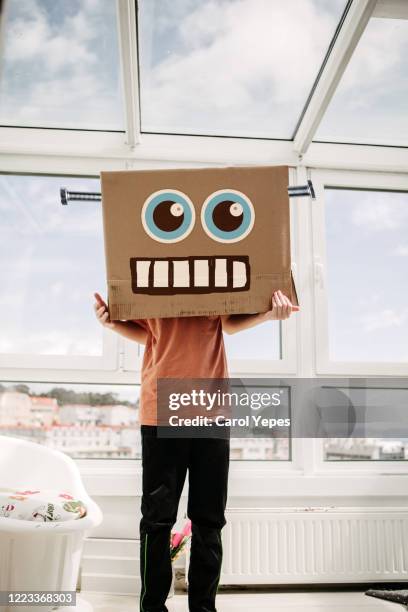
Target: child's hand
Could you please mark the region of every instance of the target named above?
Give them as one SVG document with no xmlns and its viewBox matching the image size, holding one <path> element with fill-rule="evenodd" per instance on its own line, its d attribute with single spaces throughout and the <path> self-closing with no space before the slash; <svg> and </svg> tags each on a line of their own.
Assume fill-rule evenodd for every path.
<svg viewBox="0 0 408 612">
<path fill-rule="evenodd" d="M 273 293 L 272 300 L 272 310 L 271 310 L 264 314 L 267 319 L 276 320 L 283 320 L 289 318 L 292 312 L 299 311 L 300 307 L 292 304 L 288 298 L 279 290 Z"/>
<path fill-rule="evenodd" d="M 115 323 L 110 321 L 108 307 L 107 305 L 99 294 L 99 293 L 95 292 L 94 295 L 95 299 L 94 306 L 95 313 L 98 320 L 103 326 L 113 329 L 115 327 Z"/>
</svg>

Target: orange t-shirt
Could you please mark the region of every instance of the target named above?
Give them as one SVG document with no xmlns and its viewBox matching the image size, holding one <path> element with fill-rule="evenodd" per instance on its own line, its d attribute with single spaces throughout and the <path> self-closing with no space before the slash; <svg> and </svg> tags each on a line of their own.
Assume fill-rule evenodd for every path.
<svg viewBox="0 0 408 612">
<path fill-rule="evenodd" d="M 142 365 L 139 422 L 146 425 L 157 425 L 157 405 L 156 384 L 157 378 L 229 378 L 222 329 L 221 316 L 214 316 L 173 317 L 165 318 L 137 319 L 133 321 L 144 327 L 148 333 L 144 353 Z"/>
</svg>

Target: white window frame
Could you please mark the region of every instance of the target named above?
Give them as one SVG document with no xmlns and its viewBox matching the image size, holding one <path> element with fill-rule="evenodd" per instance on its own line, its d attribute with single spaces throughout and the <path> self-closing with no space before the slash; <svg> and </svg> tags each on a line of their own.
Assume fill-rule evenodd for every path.
<svg viewBox="0 0 408 612">
<path fill-rule="evenodd" d="M 377 5 L 376 0 L 354 0 L 315 89 L 311 94 L 306 111 L 300 121 L 293 141 L 170 135 L 141 133 L 138 117 L 139 104 L 137 74 L 137 38 L 134 0 L 117 0 L 121 46 L 121 68 L 125 105 L 125 132 L 95 132 L 83 130 L 59 130 L 35 128 L 0 128 L 0 167 L 2 171 L 96 176 L 103 170 L 169 167 L 193 167 L 205 164 L 286 164 L 297 168 L 297 185 L 307 177 L 307 168 L 312 168 L 313 175 L 323 169 L 343 169 L 349 180 L 353 172 L 392 173 L 406 172 L 408 165 L 408 148 L 337 144 L 313 142 L 313 137 L 356 45 Z M 405 484 L 405 465 L 396 471 L 396 462 L 388 462 L 393 472 L 402 471 L 404 475 L 384 474 L 384 463 L 369 466 L 373 477 L 362 472 L 363 465 L 338 464 L 322 465 L 321 440 L 293 439 L 291 462 L 271 462 L 233 461 L 231 468 L 230 494 L 243 497 L 286 496 L 326 497 L 332 495 L 374 495 L 401 496 L 401 482 Z M 290 366 L 298 376 L 316 376 L 316 359 L 315 328 L 313 318 L 316 314 L 316 299 L 312 285 L 312 249 L 316 203 L 302 201 L 302 205 L 296 206 L 295 239 L 296 243 L 295 278 L 302 310 L 301 316 L 285 322 L 284 342 L 288 344 L 290 355 L 295 355 L 296 367 Z M 116 338 L 108 331 L 107 342 L 118 342 L 112 354 L 119 363 L 117 370 L 89 369 L 68 369 L 18 367 L 0 368 L 0 376 L 5 380 L 23 380 L 67 382 L 138 383 L 133 364 L 140 375 L 140 350 L 122 338 Z M 92 495 L 141 495 L 141 461 L 129 460 L 78 460 L 79 466 Z M 380 0 L 381 10 L 388 14 L 391 5 L 390 0 Z M 252 369 L 249 365 L 241 364 L 238 369 Z"/>
<path fill-rule="evenodd" d="M 311 174 L 317 198 L 312 207 L 313 247 L 313 254 L 314 316 L 316 327 L 316 375 L 375 376 L 406 376 L 408 372 L 408 364 L 401 362 L 376 362 L 332 361 L 329 356 L 328 301 L 326 284 L 327 256 L 326 252 L 324 207 L 326 187 L 363 188 L 379 190 L 403 190 L 408 192 L 408 176 L 404 174 L 396 174 L 318 170 L 313 170 Z"/>
<path fill-rule="evenodd" d="M 104 329 L 104 348 L 107 354 L 103 357 L 14 355 L 12 361 L 9 355 L 0 356 L 0 375 L 3 382 L 24 381 L 71 383 L 140 384 L 140 378 L 142 357 L 139 345 L 115 334 L 111 330 Z M 99 177 L 95 171 L 99 162 L 102 168 L 126 169 L 135 168 L 185 167 L 187 163 L 180 161 L 142 160 L 138 161 L 118 158 L 108 158 L 100 160 L 86 156 L 80 159 L 73 156 L 25 155 L 10 155 L 3 158 L 0 167 L 0 172 L 46 174 L 57 174 L 63 180 L 64 175 L 89 176 Z M 289 376 L 296 374 L 296 323 L 293 319 L 282 322 L 282 342 L 283 358 L 279 360 L 233 360 L 231 364 L 231 376 L 251 377 L 282 375 Z M 263 477 L 272 470 L 275 473 L 300 473 L 300 455 L 295 445 L 292 445 L 292 458 L 287 461 L 234 461 L 233 471 L 244 469 L 249 474 L 258 473 Z M 97 475 L 102 464 L 109 470 L 110 465 L 115 475 L 122 473 L 132 477 L 140 475 L 140 460 L 131 460 L 135 465 L 129 468 L 129 464 L 119 459 L 109 465 L 107 460 L 78 460 L 78 465 L 90 474 Z M 268 141 L 250 143 L 242 141 L 243 150 L 253 152 L 256 148 L 260 160 L 266 146 L 270 146 Z M 291 205 L 291 222 L 294 226 L 291 235 L 292 251 L 296 252 L 296 213 Z M 191 167 L 202 167 L 210 165 L 207 161 L 197 161 L 188 163 Z M 237 163 L 236 159 L 230 160 L 226 155 L 225 160 L 213 165 L 219 166 Z M 290 168 L 290 184 L 296 184 L 296 173 L 294 168 Z M 225 153 L 237 150 L 235 141 L 225 148 Z M 243 157 L 239 163 L 243 165 L 254 162 Z M 296 264 L 294 264 L 294 275 L 296 281 Z M 69 177 L 65 181 L 69 188 Z M 288 163 L 281 160 L 282 164 Z"/>
<path fill-rule="evenodd" d="M 4 380 L 13 375 L 13 371 L 18 369 L 45 370 L 91 370 L 100 371 L 115 370 L 117 366 L 118 339 L 104 327 L 98 330 L 102 336 L 102 355 L 68 355 L 9 353 L 0 353 L 0 369 Z M 0 175 L 6 172 L 23 175 L 33 173 L 33 168 L 24 164 L 23 159 L 17 159 L 12 171 L 9 164 L 0 163 Z M 53 174 L 48 165 L 46 163 L 40 164 L 42 171 L 37 171 L 36 176 Z M 64 178 L 64 174 L 72 174 L 65 168 L 64 172 L 55 172 L 55 176 L 61 176 L 61 187 L 65 182 L 69 182 L 69 177 Z M 80 173 L 76 173 L 78 177 L 92 178 L 82 169 Z M 58 193 L 56 192 L 55 205 L 58 206 Z M 94 308 L 90 297 L 89 309 Z M 99 326 L 95 318 L 95 326 Z"/>
<path fill-rule="evenodd" d="M 231 461 L 231 493 L 236 495 L 264 497 L 272 494 L 266 483 L 271 482 L 273 496 L 300 495 L 302 491 L 316 496 L 323 491 L 338 494 L 342 490 L 344 495 L 360 493 L 368 487 L 366 476 L 371 473 L 376 483 L 389 475 L 385 488 L 389 495 L 397 495 L 401 485 L 399 478 L 406 474 L 408 466 L 403 462 L 347 462 L 341 464 L 323 461 L 322 440 L 292 439 L 292 461 Z M 316 234 L 315 219 L 320 200 L 313 202 L 305 198 L 293 200 L 292 252 L 296 255 L 294 270 L 302 314 L 283 323 L 292 325 L 294 333 L 289 335 L 297 365 L 278 372 L 276 367 L 266 372 L 251 372 L 248 366 L 234 371 L 234 375 L 259 376 L 277 374 L 303 376 L 315 376 L 317 372 L 315 367 L 316 351 L 313 322 L 315 296 L 311 281 L 311 266 Z M 195 159 L 188 164 L 180 159 L 173 161 L 160 159 L 159 152 L 155 151 L 156 159 L 103 158 L 67 156 L 31 155 L 8 155 L 1 158 L 1 171 L 67 174 L 97 176 L 102 168 L 112 169 L 191 166 L 196 167 L 209 163 L 207 159 L 200 161 L 196 142 L 190 151 Z M 77 369 L 72 366 L 67 369 L 19 367 L 0 369 L 1 378 L 6 381 L 41 381 L 128 384 L 140 384 L 140 355 L 137 369 L 128 369 L 134 362 L 131 351 L 140 352 L 137 345 L 106 330 L 109 342 L 116 342 L 116 349 L 111 352 L 119 369 Z M 91 487 L 90 492 L 105 491 L 105 495 L 119 495 L 124 491 L 141 492 L 141 466 L 139 460 L 99 460 L 78 460 L 81 471 Z M 304 164 L 298 162 L 295 183 L 300 184 L 310 175 L 316 188 L 319 189 L 319 177 L 335 175 L 346 186 L 376 185 L 383 188 L 406 185 L 406 178 L 396 173 L 361 172 L 354 170 L 332 172 L 324 169 L 308 170 Z M 228 143 L 223 139 L 224 154 L 216 165 L 232 163 L 254 163 L 254 159 L 245 157 L 257 150 L 256 163 L 260 163 L 268 142 L 242 143 L 241 156 L 235 157 L 238 149 L 235 140 Z M 351 167 L 372 166 L 373 148 L 366 148 L 365 152 L 360 149 L 360 153 L 352 160 Z M 265 163 L 291 164 L 289 158 L 280 158 Z M 337 145 L 331 145 L 331 154 L 335 159 L 335 149 L 340 150 Z M 404 154 L 393 161 L 404 164 Z M 334 488 L 332 475 L 336 473 L 336 485 Z M 179 137 L 171 137 L 175 146 Z M 374 165 L 380 161 L 375 156 Z M 182 156 L 189 156 L 188 149 Z"/>
<path fill-rule="evenodd" d="M 121 68 L 125 107 L 125 132 L 101 132 L 31 128 L 0 128 L 0 166 L 2 171 L 98 176 L 101 170 L 194 167 L 208 165 L 285 164 L 296 168 L 295 184 L 303 184 L 310 175 L 315 183 L 315 173 L 343 170 L 344 179 L 348 184 L 352 177 L 366 175 L 374 180 L 389 181 L 392 173 L 399 179 L 408 168 L 408 148 L 337 144 L 313 142 L 313 137 L 356 45 L 377 5 L 377 0 L 354 0 L 303 116 L 300 121 L 293 141 L 199 136 L 180 136 L 140 133 L 135 6 L 135 0 L 117 0 L 121 49 Z M 291 441 L 291 461 L 231 461 L 228 497 L 244 499 L 250 508 L 258 499 L 273 498 L 274 504 L 287 503 L 288 498 L 306 499 L 304 503 L 327 504 L 327 498 L 351 497 L 401 499 L 408 471 L 408 462 L 389 461 L 385 462 L 324 462 L 323 457 L 323 439 L 295 439 Z M 316 232 L 315 216 L 319 203 L 303 199 L 291 200 L 292 255 L 294 274 L 302 312 L 282 323 L 283 359 L 275 361 L 231 360 L 231 376 L 315 376 L 319 373 L 321 351 L 317 345 L 316 298 L 313 282 L 313 251 Z M 66 363 L 53 357 L 49 360 L 25 360 L 23 355 L 13 368 L 7 355 L 7 368 L 0 362 L 0 374 L 4 380 L 20 380 L 32 381 L 120 384 L 140 384 L 141 355 L 140 346 L 104 329 L 104 357 L 67 358 Z M 140 460 L 81 460 L 77 461 L 91 496 L 139 497 L 142 489 L 142 470 Z M 395 0 L 380 0 L 381 10 L 389 11 Z M 120 518 L 122 511 L 115 499 L 113 503 Z"/>
</svg>

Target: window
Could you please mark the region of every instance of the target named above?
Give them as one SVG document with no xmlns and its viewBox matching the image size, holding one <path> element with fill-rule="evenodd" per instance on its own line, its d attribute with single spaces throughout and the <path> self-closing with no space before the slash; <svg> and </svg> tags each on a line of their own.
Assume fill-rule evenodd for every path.
<svg viewBox="0 0 408 612">
<path fill-rule="evenodd" d="M 407 389 L 404 382 L 399 388 L 388 387 L 378 385 L 370 387 L 369 382 L 366 388 L 355 387 L 351 396 L 344 387 L 341 392 L 351 399 L 351 403 L 359 406 L 359 414 L 362 414 L 361 410 L 363 406 L 366 417 L 365 433 L 365 437 L 359 438 L 332 438 L 324 440 L 324 460 L 328 462 L 341 461 L 406 461 L 408 457 L 408 439 L 400 437 L 405 429 L 407 402 Z M 381 432 L 388 437 L 381 438 Z M 378 437 L 373 437 L 373 433 L 377 433 Z"/>
<path fill-rule="evenodd" d="M 406 282 L 408 263 L 408 193 L 369 190 L 337 189 L 326 187 L 325 192 L 325 226 L 326 230 L 329 357 L 331 361 L 384 362 L 406 362 L 408 358 L 408 288 Z"/>
<path fill-rule="evenodd" d="M 141 459 L 140 433 L 138 424 L 139 394 L 139 385 L 108 385 L 53 383 L 33 383 L 0 383 L 0 434 L 20 437 L 61 450 L 76 459 L 126 458 L 131 459 Z"/>
<path fill-rule="evenodd" d="M 139 423 L 139 385 L 105 385 L 97 384 L 31 383 L 0 383 L 0 435 L 19 437 L 63 451 L 76 459 L 141 459 L 141 445 Z M 261 438 L 231 438 L 231 460 L 259 460 L 288 461 L 290 456 L 290 441 L 286 438 L 279 439 Z"/>
<path fill-rule="evenodd" d="M 375 439 L 369 438 L 334 438 L 325 440 L 324 449 L 324 457 L 325 461 L 406 461 L 408 458 L 408 443 L 406 439 L 385 439 L 379 438 Z"/>
<path fill-rule="evenodd" d="M 0 265 L 2 288 L 0 299 L 0 315 L 2 322 L 2 331 L 0 339 L 0 354 L 87 356 L 100 356 L 103 352 L 103 329 L 96 320 L 93 310 L 93 291 L 102 292 L 105 286 L 102 217 L 100 206 L 93 202 L 86 203 L 80 202 L 62 206 L 60 201 L 59 188 L 67 184 L 71 190 L 100 191 L 99 180 L 86 178 L 60 177 L 4 174 L 0 177 L 0 212 L 1 216 Z"/>
<path fill-rule="evenodd" d="M 249 329 L 232 335 L 224 334 L 224 342 L 228 360 L 236 359 L 259 360 L 278 360 L 282 358 L 281 349 L 281 331 L 279 321 L 270 321 Z"/>
<path fill-rule="evenodd" d="M 317 192 L 317 200 L 312 205 L 313 231 L 313 250 L 315 270 L 314 284 L 316 332 L 317 372 L 323 374 L 342 374 L 348 377 L 361 376 L 368 380 L 391 375 L 397 377 L 406 374 L 408 329 L 407 289 L 403 280 L 407 274 L 406 240 L 408 225 L 408 181 L 401 175 L 338 171 L 313 171 L 312 175 Z M 323 464 L 333 466 L 349 461 L 366 462 L 366 470 L 378 462 L 392 462 L 389 469 L 400 469 L 394 463 L 401 463 L 401 470 L 408 454 L 406 440 L 390 430 L 390 437 L 383 438 L 381 428 L 376 435 L 373 423 L 381 424 L 393 397 L 405 415 L 406 399 L 399 398 L 399 389 L 388 389 L 383 395 L 368 384 L 370 399 L 363 397 L 359 404 L 367 408 L 373 406 L 378 412 L 373 417 L 372 427 L 364 438 L 333 438 L 320 440 Z"/>
<path fill-rule="evenodd" d="M 229 370 L 232 376 L 258 372 L 266 375 L 276 371 L 290 370 L 294 356 L 288 349 L 285 362 L 283 351 L 283 330 L 279 321 L 269 321 L 255 327 L 230 335 L 225 333 L 223 336 L 226 354 L 229 366 Z M 131 345 L 135 343 L 125 341 L 125 361 L 127 370 L 136 370 L 141 368 L 144 348 L 141 344 L 138 348 Z M 286 342 L 294 335 L 293 327 L 286 329 Z"/>
<path fill-rule="evenodd" d="M 271 322 L 224 338 L 232 376 L 356 374 L 408 375 L 406 291 L 408 182 L 403 173 L 407 165 L 406 78 L 407 20 L 389 18 L 391 12 L 408 15 L 404 1 L 379 0 L 326 112 L 324 88 L 313 88 L 323 67 L 323 85 L 336 75 L 336 61 L 347 62 L 347 43 L 336 37 L 345 12 L 358 16 L 359 3 L 348 0 L 145 0 L 117 2 L 110 0 L 8 0 L 0 81 L 0 108 L 2 168 L 0 179 L 1 251 L 0 255 L 1 291 L 0 379 L 5 381 L 0 388 L 0 433 L 22 436 L 61 448 L 76 459 L 140 458 L 138 430 L 134 428 L 142 347 L 102 328 L 95 320 L 92 306 L 94 290 L 107 298 L 101 209 L 97 203 L 59 204 L 59 187 L 99 192 L 98 178 L 72 177 L 67 173 L 97 176 L 100 169 L 182 167 L 208 164 L 285 163 L 295 167 L 293 184 L 303 184 L 310 173 L 319 196 L 316 202 L 294 200 L 296 227 L 292 257 L 297 261 L 301 312 L 283 323 Z M 406 473 L 406 441 L 397 435 L 395 440 L 234 439 L 230 451 L 243 493 L 255 470 L 264 475 L 253 482 L 262 496 L 272 473 L 286 472 L 282 480 L 298 496 L 299 479 L 285 479 L 289 471 L 310 475 L 351 469 L 346 460 L 359 461 L 358 471 Z M 358 20 L 345 33 L 353 38 L 362 31 Z M 104 484 L 108 494 L 117 493 L 114 476 Z M 343 490 L 358 491 L 351 481 L 358 478 L 357 470 Z M 140 465 L 132 461 L 124 472 L 140 472 Z M 338 142 L 379 144 L 383 147 L 342 145 Z M 329 143 L 306 146 L 310 138 Z M 363 3 L 364 15 L 375 3 Z M 251 467 L 241 466 L 239 460 L 253 461 Z M 334 63 L 324 61 L 333 50 Z M 348 170 L 318 170 L 341 166 Z"/>
<path fill-rule="evenodd" d="M 407 60 L 408 50 L 408 19 L 397 19 L 372 18 L 366 28 L 315 136 L 315 140 L 357 143 L 385 144 L 397 146 L 408 146 L 408 123 L 407 119 L 408 97 L 408 89 L 406 85 L 408 74 Z"/>
<path fill-rule="evenodd" d="M 116 3 L 111 0 L 55 0 L 48 2 L 41 0 L 9 0 L 5 22 L 4 59 L 2 70 L 0 106 L 0 123 L 7 125 L 115 130 L 124 130 L 116 21 Z"/>
<path fill-rule="evenodd" d="M 244 136 L 283 139 L 291 139 L 307 97 L 323 61 L 336 28 L 346 4 L 346 0 L 292 0 L 288 2 L 271 2 L 263 0 L 236 0 L 225 2 L 206 2 L 199 0 L 184 2 L 169 0 L 140 0 L 139 5 L 138 34 L 139 38 L 141 118 L 142 132 Z"/>
<path fill-rule="evenodd" d="M 291 453 L 291 444 L 289 438 L 263 438 L 256 437 L 252 438 L 231 438 L 230 443 L 230 456 L 231 460 L 241 460 L 250 461 L 271 460 L 277 462 L 290 461 Z"/>
</svg>

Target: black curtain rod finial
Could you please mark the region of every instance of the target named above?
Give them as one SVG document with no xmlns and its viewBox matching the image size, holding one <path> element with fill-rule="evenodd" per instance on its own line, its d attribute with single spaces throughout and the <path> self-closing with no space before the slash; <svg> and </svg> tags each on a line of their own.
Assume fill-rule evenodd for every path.
<svg viewBox="0 0 408 612">
<path fill-rule="evenodd" d="M 316 199 L 316 197 L 313 185 L 311 180 L 308 180 L 307 182 L 309 186 L 310 190 L 310 195 L 313 201 L 314 200 Z"/>
<path fill-rule="evenodd" d="M 66 205 L 68 204 L 67 197 L 67 188 L 63 187 L 64 188 L 60 188 L 60 193 L 61 203 L 62 205 Z"/>
</svg>

